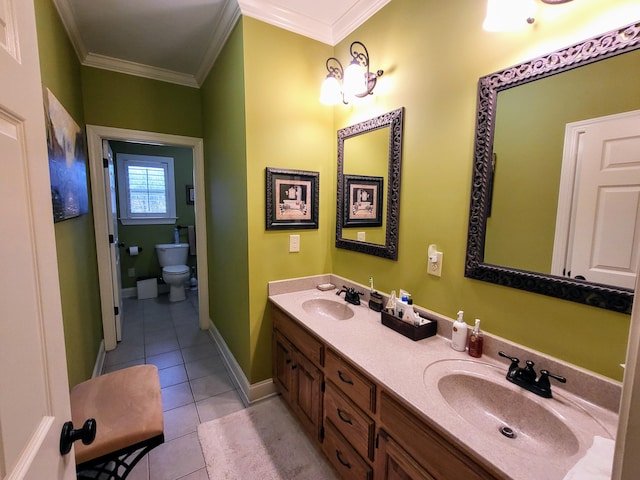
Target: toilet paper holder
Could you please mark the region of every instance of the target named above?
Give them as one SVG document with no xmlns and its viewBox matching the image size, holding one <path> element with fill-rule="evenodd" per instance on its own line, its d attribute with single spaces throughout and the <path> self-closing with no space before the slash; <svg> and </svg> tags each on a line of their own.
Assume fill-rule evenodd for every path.
<svg viewBox="0 0 640 480">
<path fill-rule="evenodd" d="M 131 251 L 131 247 L 128 247 L 125 249 L 127 253 L 131 256 L 132 255 Z M 143 248 L 141 247 L 137 247 L 137 252 L 139 253 L 143 251 Z"/>
</svg>

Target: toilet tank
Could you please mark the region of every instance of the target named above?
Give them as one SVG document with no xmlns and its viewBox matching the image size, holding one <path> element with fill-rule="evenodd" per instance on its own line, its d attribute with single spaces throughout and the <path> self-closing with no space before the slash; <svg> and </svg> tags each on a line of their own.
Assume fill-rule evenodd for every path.
<svg viewBox="0 0 640 480">
<path fill-rule="evenodd" d="M 159 244 L 155 245 L 157 255 L 160 266 L 182 265 L 186 265 L 187 262 L 189 245 L 188 243 L 181 243 L 177 244 Z"/>
</svg>

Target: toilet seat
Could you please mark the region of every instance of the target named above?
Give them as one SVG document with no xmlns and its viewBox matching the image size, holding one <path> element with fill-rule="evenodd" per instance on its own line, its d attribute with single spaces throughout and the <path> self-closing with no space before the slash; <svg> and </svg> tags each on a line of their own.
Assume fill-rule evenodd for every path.
<svg viewBox="0 0 640 480">
<path fill-rule="evenodd" d="M 176 275 L 182 275 L 188 273 L 189 273 L 190 269 L 187 265 L 175 265 L 171 266 L 167 266 L 163 267 L 162 272 L 163 270 L 163 274 Z"/>
</svg>

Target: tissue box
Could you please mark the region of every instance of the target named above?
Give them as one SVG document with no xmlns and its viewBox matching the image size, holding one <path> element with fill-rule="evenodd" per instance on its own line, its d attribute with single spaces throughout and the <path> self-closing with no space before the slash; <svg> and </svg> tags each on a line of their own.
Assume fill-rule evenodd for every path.
<svg viewBox="0 0 640 480">
<path fill-rule="evenodd" d="M 420 326 L 415 326 L 405 322 L 389 313 L 382 311 L 381 316 L 382 324 L 407 337 L 415 341 L 423 339 L 428 337 L 433 336 L 437 333 L 437 320 L 429 320 L 429 322 Z"/>
<path fill-rule="evenodd" d="M 157 277 L 152 278 L 137 280 L 137 299 L 143 299 L 156 298 L 158 295 L 158 286 Z"/>
</svg>

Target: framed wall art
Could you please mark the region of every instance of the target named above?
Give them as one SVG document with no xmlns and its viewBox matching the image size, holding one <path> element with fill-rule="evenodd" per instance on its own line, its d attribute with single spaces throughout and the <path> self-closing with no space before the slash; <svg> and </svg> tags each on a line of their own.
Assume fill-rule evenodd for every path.
<svg viewBox="0 0 640 480">
<path fill-rule="evenodd" d="M 266 230 L 287 229 L 318 229 L 319 180 L 319 173 L 310 171 L 279 169 L 266 167 Z"/>
<path fill-rule="evenodd" d="M 344 197 L 343 227 L 374 227 L 382 225 L 383 177 L 351 175 L 344 174 Z"/>
<path fill-rule="evenodd" d="M 51 192 L 54 222 L 58 222 L 83 215 L 89 212 L 86 159 L 84 135 L 83 131 L 50 90 L 46 89 L 44 100 Z"/>
</svg>

